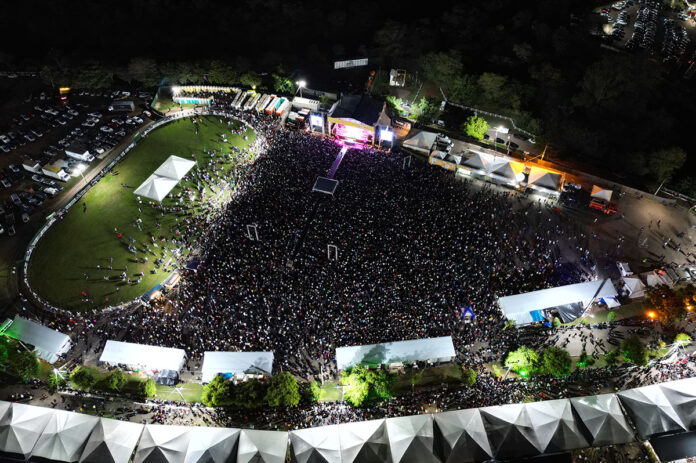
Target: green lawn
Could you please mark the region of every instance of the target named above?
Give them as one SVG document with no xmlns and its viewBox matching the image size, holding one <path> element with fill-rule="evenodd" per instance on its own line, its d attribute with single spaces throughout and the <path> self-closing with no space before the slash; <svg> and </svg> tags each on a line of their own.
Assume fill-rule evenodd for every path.
<svg viewBox="0 0 696 463">
<path fill-rule="evenodd" d="M 246 148 L 254 139 L 253 132 L 247 131 L 248 140 L 230 133 L 225 119 L 220 123 L 218 117 L 205 117 L 198 132 L 195 136 L 192 123 L 187 119 L 172 122 L 150 133 L 108 174 L 101 180 L 60 220 L 55 223 L 38 243 L 31 258 L 28 275 L 31 285 L 44 299 L 57 306 L 71 310 L 84 311 L 116 304 L 138 297 L 163 281 L 170 273 L 162 267 L 153 275 L 155 255 L 149 254 L 147 263 L 136 263 L 133 255 L 128 250 L 129 238 L 137 239 L 138 257 L 144 258 L 143 246 L 146 242 L 161 257 L 162 248 L 153 246 L 151 240 L 154 236 L 159 246 L 161 237 L 171 237 L 178 224 L 173 213 L 164 217 L 145 199 L 139 205 L 133 192 L 170 154 L 189 159 L 196 159 L 203 169 L 211 158 L 201 154 L 204 149 L 216 149 L 227 154 L 221 169 L 228 170 L 236 160 L 230 153 L 232 145 Z M 138 272 L 145 272 L 141 283 L 129 285 L 118 281 L 118 277 L 127 267 L 128 278 L 135 280 Z M 196 184 L 182 181 L 171 193 L 176 193 Z M 220 134 L 227 132 L 228 143 L 220 143 Z M 140 215 L 142 232 L 138 230 L 134 222 Z M 164 199 L 163 205 L 172 205 L 175 199 Z M 166 253 L 165 262 L 172 258 L 171 253 Z M 84 302 L 82 292 L 87 294 L 88 302 Z M 118 239 L 116 230 L 124 236 Z M 112 271 L 106 270 L 109 265 L 113 267 Z M 87 207 L 83 213 L 83 201 Z M 193 213 L 201 213 L 197 207 Z M 122 188 L 123 183 L 131 188 Z M 157 229 L 157 220 L 162 228 Z"/>
<path fill-rule="evenodd" d="M 615 321 L 642 315 L 644 311 L 644 301 L 637 301 L 622 306 L 612 311 L 616 313 Z M 594 318 L 587 317 L 583 319 L 579 318 L 570 323 L 566 324 L 566 326 L 577 325 L 584 319 L 587 324 L 601 323 L 606 322 L 610 311 L 604 311 L 599 313 L 595 314 Z"/>
<path fill-rule="evenodd" d="M 203 385 L 199 383 L 183 383 L 179 385 L 179 389 L 161 385 L 157 385 L 156 399 L 180 401 L 182 394 L 187 403 L 200 402 L 201 396 L 203 389 Z M 180 391 L 181 395 L 177 392 Z"/>
</svg>

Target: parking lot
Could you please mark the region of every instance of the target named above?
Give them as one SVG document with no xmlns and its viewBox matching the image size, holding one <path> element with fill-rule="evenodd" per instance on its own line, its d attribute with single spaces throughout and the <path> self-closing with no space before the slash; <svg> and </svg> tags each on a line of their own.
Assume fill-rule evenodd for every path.
<svg viewBox="0 0 696 463">
<path fill-rule="evenodd" d="M 10 114 L 5 113 L 0 128 L 0 235 L 14 235 L 19 227 L 30 221 L 31 215 L 46 208 L 41 206 L 82 180 L 97 159 L 103 159 L 130 134 L 149 121 L 151 114 L 146 108 L 153 95 L 149 92 L 73 90 L 62 94 L 45 91 L 29 96 Z M 112 103 L 120 100 L 133 102 L 133 107 L 121 112 L 110 111 Z"/>
<path fill-rule="evenodd" d="M 677 65 L 688 64 L 694 57 L 696 34 L 696 21 L 685 12 L 677 11 L 666 8 L 661 1 L 653 0 L 647 1 L 623 0 L 600 7 L 597 12 L 607 21 L 602 27 L 603 37 L 613 45 L 628 52 L 641 52 L 648 53 L 666 64 Z"/>
</svg>

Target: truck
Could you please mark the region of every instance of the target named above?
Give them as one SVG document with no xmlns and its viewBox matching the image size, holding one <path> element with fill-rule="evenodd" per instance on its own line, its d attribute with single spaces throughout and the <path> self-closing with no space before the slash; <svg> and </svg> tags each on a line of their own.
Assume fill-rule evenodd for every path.
<svg viewBox="0 0 696 463">
<path fill-rule="evenodd" d="M 66 182 L 70 179 L 70 175 L 67 173 L 60 167 L 53 166 L 47 165 L 42 168 L 42 173 L 48 177 L 56 179 L 61 181 Z"/>
<path fill-rule="evenodd" d="M 616 214 L 618 210 L 616 204 L 612 202 L 608 202 L 598 198 L 595 198 L 590 201 L 589 206 L 591 209 L 595 209 L 608 215 L 612 215 Z"/>
</svg>

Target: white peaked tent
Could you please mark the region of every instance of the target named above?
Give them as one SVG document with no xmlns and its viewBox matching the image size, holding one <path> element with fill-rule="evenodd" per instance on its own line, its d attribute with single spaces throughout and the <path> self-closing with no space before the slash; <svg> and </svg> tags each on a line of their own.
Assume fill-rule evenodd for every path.
<svg viewBox="0 0 696 463">
<path fill-rule="evenodd" d="M 347 423 L 339 425 L 339 432 L 341 448 L 341 463 L 371 463 L 377 461 L 384 462 L 391 461 L 389 441 L 385 419 L 360 422 Z"/>
<path fill-rule="evenodd" d="M 460 462 L 465 463 L 481 461 L 491 459 L 493 455 L 479 410 L 475 409 L 461 410 L 434 414 L 434 429 L 436 441 L 439 445 L 436 451 L 442 462 Z"/>
<path fill-rule="evenodd" d="M 207 383 L 211 381 L 219 374 L 230 374 L 235 375 L 258 374 L 271 375 L 274 356 L 272 352 L 224 352 L 210 351 L 204 353 L 201 377 L 202 383 Z"/>
<path fill-rule="evenodd" d="M 64 462 L 76 462 L 80 457 L 86 444 L 90 434 L 100 420 L 93 416 L 69 412 L 62 410 L 53 410 L 49 420 L 43 430 L 32 451 L 32 458 L 43 458 L 48 460 Z"/>
<path fill-rule="evenodd" d="M 20 455 L 29 456 L 34 446 L 51 416 L 53 409 L 48 409 L 15 403 L 0 402 L 0 451 Z"/>
<path fill-rule="evenodd" d="M 40 358 L 50 363 L 55 363 L 59 356 L 69 351 L 71 344 L 69 336 L 49 328 L 31 320 L 15 316 L 10 326 L 4 334 L 12 338 L 17 339 L 26 344 L 29 344 L 34 347 L 34 352 Z"/>
<path fill-rule="evenodd" d="M 619 391 L 618 395 L 625 409 L 629 414 L 639 433 L 645 438 L 658 434 L 688 430 L 686 426 L 682 423 L 681 419 L 665 396 L 662 388 L 658 385 L 647 386 L 620 392 Z"/>
<path fill-rule="evenodd" d="M 696 429 L 696 378 L 689 378 L 681 380 L 664 383 L 659 385 L 664 395 L 671 405 L 685 427 L 690 430 Z"/>
<path fill-rule="evenodd" d="M 629 298 L 639 298 L 645 296 L 645 286 L 641 280 L 636 276 L 628 276 L 626 277 L 622 277 L 622 279 L 628 292 Z"/>
<path fill-rule="evenodd" d="M 137 451 L 135 455 L 134 463 L 185 463 L 185 459 L 189 443 L 188 427 L 182 426 L 154 425 L 149 424 L 145 426 L 139 441 Z"/>
<path fill-rule="evenodd" d="M 422 131 L 417 134 L 403 141 L 402 146 L 420 153 L 429 154 L 432 147 L 435 142 L 437 135 L 436 133 Z"/>
<path fill-rule="evenodd" d="M 611 199 L 613 192 L 612 190 L 605 189 L 600 187 L 596 185 L 593 185 L 591 193 L 591 197 L 592 197 L 600 199 L 607 201 L 607 202 L 612 200 Z"/>
<path fill-rule="evenodd" d="M 298 463 L 329 463 L 341 461 L 341 444 L 339 436 L 339 426 L 334 425 L 332 426 L 324 426 L 318 429 L 309 428 L 290 432 L 290 438 L 294 459 Z"/>
<path fill-rule="evenodd" d="M 189 443 L 185 460 L 185 463 L 225 463 L 232 462 L 236 460 L 238 442 L 240 429 L 200 427 L 188 427 Z"/>
<path fill-rule="evenodd" d="M 492 162 L 493 157 L 485 153 L 470 151 L 468 151 L 463 154 L 461 164 L 474 169 L 484 172 L 488 172 L 488 168 Z"/>
<path fill-rule="evenodd" d="M 165 161 L 154 173 L 155 175 L 172 179 L 179 181 L 196 165 L 195 161 L 185 159 L 177 156 L 171 155 Z"/>
<path fill-rule="evenodd" d="M 510 182 L 514 182 L 517 181 L 517 176 L 524 171 L 524 164 L 515 161 L 509 160 L 505 160 L 505 162 L 493 166 L 491 172 L 491 176 Z"/>
<path fill-rule="evenodd" d="M 438 461 L 434 454 L 434 444 L 433 419 L 432 415 L 415 415 L 395 418 L 386 419 L 387 428 L 390 444 L 390 449 L 393 462 L 420 462 L 424 463 Z"/>
<path fill-rule="evenodd" d="M 156 201 L 161 202 L 173 188 L 177 185 L 178 181 L 173 179 L 153 174 L 145 180 L 134 192 L 134 194 L 148 198 Z"/>
<path fill-rule="evenodd" d="M 528 185 L 552 191 L 559 191 L 562 178 L 562 174 L 553 172 L 537 167 L 531 167 L 528 178 Z"/>
<path fill-rule="evenodd" d="M 571 403 L 568 399 L 562 399 L 528 403 L 524 405 L 534 426 L 534 433 L 543 453 L 551 453 L 565 451 L 590 446 L 581 433 L 573 415 Z"/>
<path fill-rule="evenodd" d="M 288 432 L 267 431 L 243 429 L 240 433 L 236 463 L 285 463 L 288 441 Z"/>
<path fill-rule="evenodd" d="M 480 409 L 481 415 L 494 456 L 501 459 L 537 455 L 543 451 L 543 447 L 537 440 L 529 414 L 523 404 L 512 404 L 503 406 L 484 407 Z"/>
<path fill-rule="evenodd" d="M 91 433 L 80 458 L 80 463 L 128 463 L 141 435 L 144 425 L 135 423 L 104 418 L 100 418 L 98 422 Z"/>
<path fill-rule="evenodd" d="M 634 435 L 622 412 L 618 398 L 614 393 L 594 396 L 570 398 L 573 408 L 579 417 L 584 427 L 589 433 L 591 440 L 590 445 L 597 446 L 623 444 L 634 440 Z"/>
</svg>

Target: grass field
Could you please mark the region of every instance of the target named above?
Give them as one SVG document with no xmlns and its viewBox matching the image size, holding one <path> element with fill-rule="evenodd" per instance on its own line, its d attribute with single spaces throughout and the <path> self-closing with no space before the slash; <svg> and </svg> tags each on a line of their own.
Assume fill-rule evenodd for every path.
<svg viewBox="0 0 696 463">
<path fill-rule="evenodd" d="M 143 243 L 150 243 L 154 236 L 159 244 L 161 237 L 168 236 L 178 226 L 174 213 L 163 216 L 145 198 L 140 205 L 133 192 L 170 154 L 189 159 L 196 159 L 203 170 L 211 158 L 202 154 L 204 150 L 216 149 L 230 154 L 233 145 L 243 148 L 253 142 L 255 135 L 250 130 L 245 134 L 249 139 L 230 133 L 227 122 L 216 117 L 204 117 L 197 136 L 189 119 L 174 121 L 150 133 L 108 174 L 101 180 L 60 220 L 55 223 L 39 241 L 30 261 L 28 276 L 30 284 L 42 298 L 59 307 L 77 311 L 84 311 L 116 304 L 138 297 L 163 281 L 170 274 L 162 268 L 153 274 L 155 256 L 149 254 L 149 262 L 137 263 L 127 248 L 129 238 L 137 239 L 138 257 L 143 258 Z M 119 280 L 119 276 L 127 267 L 128 277 L 135 281 L 138 272 L 145 272 L 139 284 L 127 284 Z M 236 160 L 228 155 L 223 163 L 218 153 L 218 170 L 228 171 Z M 182 180 L 171 192 L 175 194 L 184 188 L 196 186 L 194 182 Z M 221 133 L 227 133 L 228 143 L 221 143 Z M 142 220 L 140 232 L 134 222 L 139 216 Z M 162 201 L 165 206 L 174 204 L 174 198 Z M 117 238 L 117 233 L 123 233 L 122 239 Z M 201 213 L 197 207 L 193 213 Z M 157 220 L 162 228 L 157 228 Z"/>
</svg>

